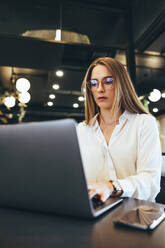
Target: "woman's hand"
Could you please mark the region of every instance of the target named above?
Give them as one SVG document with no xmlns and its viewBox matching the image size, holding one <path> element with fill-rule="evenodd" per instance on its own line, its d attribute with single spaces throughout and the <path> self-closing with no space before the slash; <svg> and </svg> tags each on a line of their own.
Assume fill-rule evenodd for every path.
<svg viewBox="0 0 165 248">
<path fill-rule="evenodd" d="M 112 193 L 114 189 L 112 183 L 108 181 L 107 182 L 91 183 L 88 184 L 89 194 L 90 198 L 93 198 L 96 194 L 100 196 L 100 200 L 103 202 L 105 202 L 109 197 Z"/>
</svg>

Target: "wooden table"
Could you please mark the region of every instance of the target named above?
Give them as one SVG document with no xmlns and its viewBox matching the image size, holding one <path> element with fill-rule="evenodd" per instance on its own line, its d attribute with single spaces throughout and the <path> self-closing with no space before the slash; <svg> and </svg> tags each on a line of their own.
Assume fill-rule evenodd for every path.
<svg viewBox="0 0 165 248">
<path fill-rule="evenodd" d="M 144 204 L 152 205 L 152 203 L 133 199 L 125 199 L 123 203 L 108 212 L 98 219 L 94 220 L 88 220 L 77 218 L 68 217 L 39 213 L 10 209 L 0 209 L 0 248 L 27 248 L 43 248 L 62 248 L 66 247 L 77 248 L 118 248 L 131 248 L 135 247 L 140 248 L 165 248 L 165 221 L 160 224 L 154 231 L 146 231 L 138 230 L 127 227 L 118 227 L 113 224 L 113 219 L 117 217 L 122 213 L 133 207 Z"/>
</svg>

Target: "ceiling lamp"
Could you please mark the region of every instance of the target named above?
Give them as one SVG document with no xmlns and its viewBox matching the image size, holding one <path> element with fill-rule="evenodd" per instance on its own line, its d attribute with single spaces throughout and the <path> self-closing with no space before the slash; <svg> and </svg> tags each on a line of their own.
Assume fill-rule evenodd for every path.
<svg viewBox="0 0 165 248">
<path fill-rule="evenodd" d="M 49 97 L 49 98 L 53 100 L 54 98 L 55 100 L 55 95 L 54 94 L 50 94 Z"/>
<path fill-rule="evenodd" d="M 53 106 L 53 102 L 50 101 L 48 102 L 47 103 L 48 106 Z"/>
<path fill-rule="evenodd" d="M 57 90 L 61 87 L 57 84 L 53 84 L 52 87 L 53 89 Z"/>
<path fill-rule="evenodd" d="M 148 98 L 151 102 L 155 102 L 159 101 L 161 97 L 161 93 L 158 89 L 154 89 L 150 94 L 148 97 Z"/>
<path fill-rule="evenodd" d="M 30 83 L 28 79 L 24 78 L 19 78 L 18 80 L 17 78 L 16 85 L 16 89 L 20 92 L 25 92 L 29 90 L 30 88 Z"/>
<path fill-rule="evenodd" d="M 61 29 L 40 29 L 38 30 L 28 30 L 24 33 L 19 35 L 21 35 L 26 37 L 30 37 L 42 40 L 54 42 L 67 43 L 71 43 L 86 44 L 90 45 L 91 43 L 87 35 L 69 31 Z"/>
<path fill-rule="evenodd" d="M 19 102 L 24 103 L 28 103 L 30 101 L 31 97 L 29 93 L 27 92 L 21 92 L 19 95 Z"/>
<path fill-rule="evenodd" d="M 78 108 L 79 106 L 79 104 L 75 103 L 73 105 L 74 108 Z"/>
<path fill-rule="evenodd" d="M 66 43 L 75 43 L 86 44 L 90 44 L 90 41 L 87 35 L 69 31 L 65 30 L 64 30 L 62 21 L 63 11 L 63 6 L 60 2 L 59 9 L 59 23 L 57 23 L 57 29 L 48 29 L 28 30 L 25 32 L 21 34 L 23 36 L 35 38 L 48 41 Z"/>
<path fill-rule="evenodd" d="M 15 106 L 16 102 L 16 100 L 14 96 L 9 96 L 4 98 L 4 103 L 7 108 L 11 108 Z"/>
<path fill-rule="evenodd" d="M 165 92 L 163 93 L 162 94 L 162 98 L 165 98 Z"/>
<path fill-rule="evenodd" d="M 81 103 L 82 102 L 84 101 L 84 97 L 83 96 L 79 96 L 78 99 Z"/>
<path fill-rule="evenodd" d="M 153 112 L 156 112 L 154 113 L 158 112 L 158 108 L 153 108 Z"/>
<path fill-rule="evenodd" d="M 56 74 L 58 77 L 62 77 L 64 74 L 64 72 L 62 70 L 58 70 L 57 72 L 56 70 Z"/>
</svg>

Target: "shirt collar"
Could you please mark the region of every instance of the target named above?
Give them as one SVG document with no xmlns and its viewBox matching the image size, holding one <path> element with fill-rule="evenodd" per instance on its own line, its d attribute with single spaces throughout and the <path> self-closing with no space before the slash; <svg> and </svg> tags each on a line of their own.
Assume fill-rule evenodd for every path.
<svg viewBox="0 0 165 248">
<path fill-rule="evenodd" d="M 131 120 L 133 118 L 135 118 L 133 117 L 137 114 L 133 113 L 129 112 L 130 111 L 125 110 L 122 114 L 119 119 L 119 121 L 122 120 Z"/>
<path fill-rule="evenodd" d="M 126 110 L 122 113 L 122 114 L 119 119 L 119 122 L 123 120 L 131 120 L 135 115 L 135 114 L 130 112 Z M 94 129 L 97 129 L 99 127 L 98 118 L 97 120 L 99 113 L 97 113 L 90 121 L 90 125 L 93 126 Z"/>
</svg>

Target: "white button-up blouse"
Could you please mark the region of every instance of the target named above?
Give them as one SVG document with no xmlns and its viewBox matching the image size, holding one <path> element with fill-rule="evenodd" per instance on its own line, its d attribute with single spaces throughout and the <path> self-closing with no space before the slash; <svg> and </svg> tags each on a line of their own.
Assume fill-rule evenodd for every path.
<svg viewBox="0 0 165 248">
<path fill-rule="evenodd" d="M 84 167 L 87 182 L 102 182 L 110 180 L 118 180 L 124 192 L 122 197 L 133 197 L 139 199 L 154 201 L 156 196 L 160 190 L 160 180 L 162 160 L 159 135 L 157 124 L 155 118 L 148 114 L 133 114 L 125 110 L 119 119 L 119 123 L 114 129 L 108 145 L 107 144 L 104 136 L 101 130 L 96 115 L 92 120 L 92 125 L 90 126 L 82 122 L 78 124 L 77 129 Z"/>
</svg>

